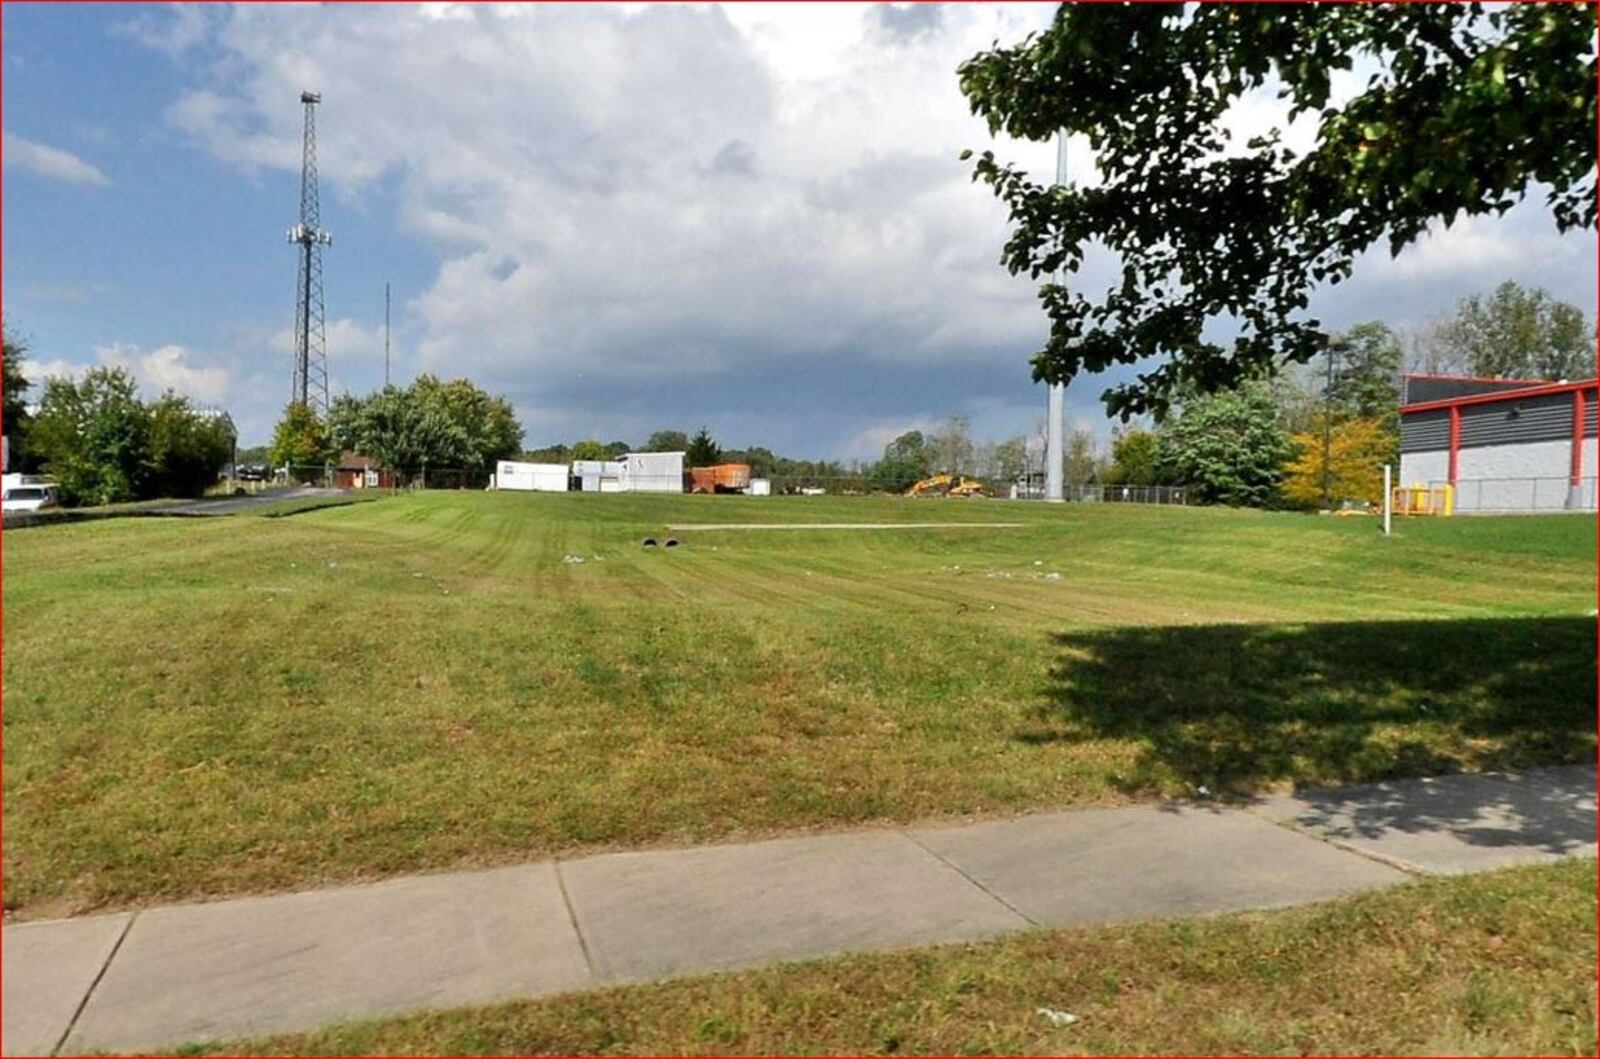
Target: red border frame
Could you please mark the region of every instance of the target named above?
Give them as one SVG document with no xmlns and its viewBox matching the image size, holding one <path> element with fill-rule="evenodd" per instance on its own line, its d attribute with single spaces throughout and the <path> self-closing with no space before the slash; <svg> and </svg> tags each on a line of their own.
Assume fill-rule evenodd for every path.
<svg viewBox="0 0 1600 1059">
<path fill-rule="evenodd" d="M 1532 384 L 1527 387 L 1494 392 L 1467 395 L 1401 406 L 1399 410 L 1401 414 L 1496 402 L 1600 388 L 1600 378 L 1571 382 L 1540 384 Z"/>
</svg>

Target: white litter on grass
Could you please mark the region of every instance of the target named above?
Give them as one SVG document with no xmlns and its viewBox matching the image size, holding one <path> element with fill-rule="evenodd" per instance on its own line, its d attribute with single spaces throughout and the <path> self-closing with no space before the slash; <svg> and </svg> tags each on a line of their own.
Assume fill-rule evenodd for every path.
<svg viewBox="0 0 1600 1059">
<path fill-rule="evenodd" d="M 419 579 L 425 576 L 420 572 L 412 572 L 411 577 Z"/>
<path fill-rule="evenodd" d="M 1032 564 L 1034 566 L 1042 566 L 1043 564 L 1042 560 L 1034 560 Z"/>
<path fill-rule="evenodd" d="M 576 555 L 568 554 L 564 556 L 562 561 L 567 564 L 581 564 L 586 561 L 582 556 Z"/>
<path fill-rule="evenodd" d="M 1206 785 L 1202 785 L 1197 787 L 1196 791 L 1198 796 L 1202 798 L 1210 797 L 1211 793 Z"/>
<path fill-rule="evenodd" d="M 666 529 L 671 531 L 778 530 L 877 530 L 970 529 L 1023 528 L 1026 523 L 1008 522 L 978 522 L 834 523 L 798 523 L 718 523 L 696 524 L 667 524 Z"/>
<path fill-rule="evenodd" d="M 1061 580 L 1062 575 L 1058 572 L 1051 572 L 1044 575 L 1044 580 L 1057 581 Z"/>
<path fill-rule="evenodd" d="M 1064 1027 L 1079 1022 L 1081 1018 L 1076 1014 L 1045 1007 L 1037 1008 L 1037 1014 L 1055 1027 Z"/>
</svg>

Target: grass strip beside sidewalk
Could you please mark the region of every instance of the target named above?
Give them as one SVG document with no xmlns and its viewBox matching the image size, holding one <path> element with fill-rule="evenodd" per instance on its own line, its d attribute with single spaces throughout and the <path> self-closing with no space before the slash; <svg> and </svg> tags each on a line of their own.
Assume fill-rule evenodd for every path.
<svg viewBox="0 0 1600 1059">
<path fill-rule="evenodd" d="M 189 1054 L 546 1054 L 1243 1053 L 1247 1052 L 1595 1054 L 1595 861 L 1586 859 L 1435 880 L 1298 909 L 1025 934 L 995 942 L 840 958 L 468 1009 L 349 1024 L 310 1033 L 188 1047 Z M 1040 1008 L 1072 1013 L 1079 1021 L 1056 1027 Z"/>
</svg>

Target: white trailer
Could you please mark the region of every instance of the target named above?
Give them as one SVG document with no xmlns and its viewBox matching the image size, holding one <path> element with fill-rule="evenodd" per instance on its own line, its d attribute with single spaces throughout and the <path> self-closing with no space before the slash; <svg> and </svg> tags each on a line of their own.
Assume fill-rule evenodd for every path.
<svg viewBox="0 0 1600 1059">
<path fill-rule="evenodd" d="M 572 465 L 572 475 L 579 479 L 581 491 L 588 492 L 621 492 L 622 465 L 620 461 L 602 460 L 575 460 Z"/>
<path fill-rule="evenodd" d="M 620 458 L 620 491 L 683 493 L 683 476 L 684 452 L 652 452 L 648 453 L 627 453 Z"/>
<path fill-rule="evenodd" d="M 499 461 L 495 473 L 494 488 L 506 490 L 562 492 L 568 491 L 569 470 L 566 464 L 542 464 L 511 461 Z"/>
</svg>

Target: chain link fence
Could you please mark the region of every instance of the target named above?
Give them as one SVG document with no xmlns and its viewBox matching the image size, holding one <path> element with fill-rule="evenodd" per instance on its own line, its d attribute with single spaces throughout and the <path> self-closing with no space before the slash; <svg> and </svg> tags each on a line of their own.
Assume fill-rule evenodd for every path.
<svg viewBox="0 0 1600 1059">
<path fill-rule="evenodd" d="M 1123 485 L 1085 484 L 1064 487 L 1064 496 L 1066 500 L 1089 503 L 1125 503 L 1171 505 L 1188 505 L 1190 492 L 1187 486 Z"/>
<path fill-rule="evenodd" d="M 292 485 L 342 489 L 486 489 L 491 483 L 492 471 L 452 467 L 419 467 L 393 471 L 372 467 L 342 467 L 331 465 L 297 465 L 275 468 L 265 482 L 238 482 L 238 487 L 248 491 Z M 904 496 L 919 479 L 882 479 L 860 474 L 821 474 L 799 473 L 762 475 L 752 472 L 752 483 L 767 483 L 744 491 L 749 494 L 764 489 L 773 496 Z M 1089 484 L 1065 485 L 1064 499 L 1071 502 L 1183 505 L 1190 503 L 1187 486 L 1142 486 Z M 566 491 L 689 493 L 692 484 L 688 472 L 678 475 L 630 475 L 626 480 L 600 475 L 589 482 L 570 472 L 565 481 Z M 1042 479 L 1014 482 L 955 476 L 984 486 L 971 498 L 1044 499 Z M 559 474 L 539 483 L 540 491 L 563 491 Z M 925 497 L 940 497 L 940 491 L 929 491 Z"/>
<path fill-rule="evenodd" d="M 1575 486 L 1568 477 L 1523 477 L 1480 479 L 1459 479 L 1454 485 L 1454 510 L 1458 513 L 1540 513 L 1572 510 L 1594 512 L 1597 508 L 1597 477 L 1582 478 Z M 1438 480 L 1427 483 L 1432 489 L 1446 486 L 1449 482 Z"/>
</svg>

